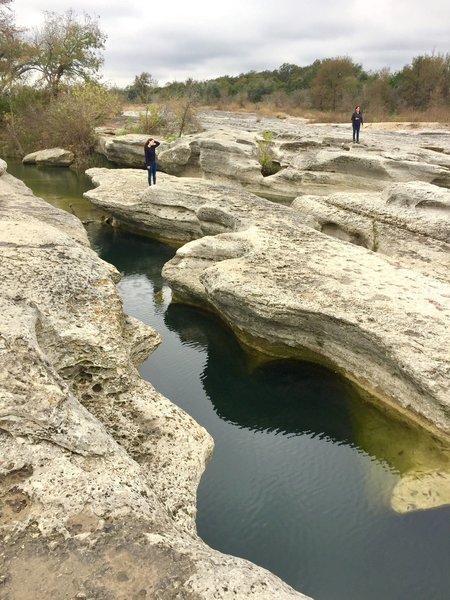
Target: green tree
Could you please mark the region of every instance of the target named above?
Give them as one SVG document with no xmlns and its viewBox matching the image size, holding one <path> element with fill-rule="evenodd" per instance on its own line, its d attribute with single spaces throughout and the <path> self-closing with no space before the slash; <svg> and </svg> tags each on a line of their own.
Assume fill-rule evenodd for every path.
<svg viewBox="0 0 450 600">
<path fill-rule="evenodd" d="M 252 77 L 248 87 L 247 95 L 250 102 L 257 103 L 261 102 L 263 98 L 273 92 L 275 86 L 271 80 L 263 74 L 257 77 Z"/>
<path fill-rule="evenodd" d="M 304 88 L 305 84 L 304 73 L 305 69 L 298 66 L 294 64 L 284 63 L 278 69 L 275 73 L 278 79 L 281 83 L 284 90 L 288 92 L 291 92 L 295 90 Z"/>
<path fill-rule="evenodd" d="M 76 18 L 72 10 L 68 10 L 62 15 L 52 12 L 45 12 L 46 22 L 42 27 L 35 30 L 32 42 L 34 55 L 29 68 L 40 73 L 42 80 L 55 97 L 59 92 L 61 81 L 72 82 L 81 80 L 88 81 L 94 78 L 103 62 L 101 52 L 104 48 L 106 37 L 101 31 L 96 20 L 85 14 L 83 19 Z"/>
<path fill-rule="evenodd" d="M 359 83 L 362 72 L 361 66 L 356 64 L 348 57 L 338 57 L 323 60 L 317 70 L 317 73 L 311 83 L 310 95 L 314 106 L 322 110 L 334 110 L 348 108 L 348 90 L 352 96 L 358 93 L 359 87 Z"/>
<path fill-rule="evenodd" d="M 204 85 L 203 90 L 203 96 L 206 102 L 210 103 L 219 100 L 221 97 L 221 90 L 219 84 L 215 81 L 209 81 Z"/>
<path fill-rule="evenodd" d="M 139 102 L 147 104 L 150 102 L 152 93 L 159 83 L 152 77 L 150 73 L 146 72 L 142 72 L 140 75 L 136 75 L 133 84 L 127 88 L 127 93 L 128 99 L 132 100 L 136 100 Z"/>
<path fill-rule="evenodd" d="M 423 55 L 415 57 L 410 65 L 405 66 L 396 78 L 397 90 L 400 101 L 403 105 L 418 110 L 425 110 L 432 104 L 444 103 L 447 104 L 450 102 L 450 55 L 439 55 Z"/>
<path fill-rule="evenodd" d="M 7 133 L 11 149 L 23 156 L 25 153 L 47 147 L 60 146 L 73 150 L 78 162 L 82 161 L 94 151 L 95 139 L 94 131 L 95 127 L 102 124 L 111 117 L 117 116 L 120 111 L 120 104 L 116 95 L 102 85 L 92 82 L 65 87 L 57 96 L 49 96 L 46 90 L 23 86 L 16 89 L 13 98 L 11 111 L 7 118 Z"/>
<path fill-rule="evenodd" d="M 364 86 L 362 98 L 362 103 L 367 111 L 369 110 L 372 118 L 377 117 L 383 118 L 388 114 L 395 111 L 397 103 L 392 83 L 393 78 L 388 68 L 384 68 L 374 73 L 370 74 Z"/>
<path fill-rule="evenodd" d="M 0 95 L 10 91 L 12 85 L 29 69 L 30 49 L 21 36 L 22 32 L 15 25 L 12 11 L 10 6 L 12 0 L 0 0 Z"/>
<path fill-rule="evenodd" d="M 73 150 L 78 160 L 82 160 L 93 153 L 95 144 L 95 128 L 109 119 L 118 115 L 121 107 L 118 98 L 104 86 L 94 82 L 89 82 L 71 86 L 60 92 L 58 96 L 52 98 L 45 112 L 46 126 L 42 132 L 41 143 L 43 147 L 56 146 L 60 145 Z"/>
</svg>

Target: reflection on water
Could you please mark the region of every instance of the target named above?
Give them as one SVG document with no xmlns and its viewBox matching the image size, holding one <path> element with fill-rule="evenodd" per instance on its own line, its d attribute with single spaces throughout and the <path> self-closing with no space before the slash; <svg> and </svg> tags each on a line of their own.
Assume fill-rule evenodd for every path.
<svg viewBox="0 0 450 600">
<path fill-rule="evenodd" d="M 35 195 L 48 201 L 54 206 L 72 213 L 83 221 L 100 220 L 105 213 L 83 198 L 82 194 L 93 187 L 90 179 L 83 173 L 79 173 L 71 169 L 63 167 L 38 167 L 31 165 L 24 165 L 18 160 L 7 160 L 8 172 L 22 181 L 33 190 Z"/>
<path fill-rule="evenodd" d="M 207 360 L 202 375 L 203 386 L 206 394 L 213 400 L 215 410 L 219 417 L 241 427 L 246 427 L 259 431 L 300 434 L 321 431 L 320 435 L 338 441 L 350 443 L 353 437 L 351 423 L 348 413 L 342 413 L 348 399 L 348 391 L 342 381 L 333 373 L 320 366 L 292 361 L 276 361 L 252 369 L 249 363 L 248 356 L 229 332 L 225 331 L 221 337 L 213 331 L 193 328 L 190 323 L 186 323 L 186 307 L 171 304 L 165 312 L 165 323 L 169 329 L 178 333 L 182 342 L 190 343 L 194 341 L 207 352 Z M 274 403 L 274 398 L 280 399 Z"/>
<path fill-rule="evenodd" d="M 429 437 L 392 419 L 358 397 L 345 381 L 319 366 L 293 361 L 276 361 L 256 367 L 227 328 L 215 317 L 191 307 L 169 304 L 170 294 L 159 272 L 174 251 L 158 243 L 121 232 L 102 229 L 93 237 L 103 259 L 113 262 L 124 276 L 119 286 L 126 311 L 157 328 L 164 343 L 142 366 L 142 375 L 209 430 L 215 441 L 215 451 L 201 482 L 198 494 L 198 532 L 207 543 L 222 551 L 247 558 L 278 574 L 294 587 L 320 600 L 356 599 L 361 600 L 444 600 L 450 583 L 447 561 L 450 535 L 449 510 L 445 508 L 399 516 L 390 508 L 390 494 L 398 479 L 396 453 L 410 455 L 413 446 L 432 447 Z"/>
<path fill-rule="evenodd" d="M 359 398 L 346 382 L 319 366 L 293 361 L 276 361 L 256 367 L 230 332 L 217 318 L 192 307 L 169 305 L 170 293 L 160 274 L 162 266 L 175 251 L 156 242 L 93 223 L 87 227 L 91 242 L 102 258 L 114 264 L 124 274 L 119 286 L 126 311 L 159 330 L 163 343 L 141 368 L 142 375 L 210 431 L 215 440 L 215 451 L 203 477 L 198 494 L 198 531 L 207 543 L 224 552 L 242 556 L 273 571 L 296 588 L 320 600 L 445 600 L 450 588 L 450 509 L 445 508 L 399 515 L 390 508 L 390 493 L 399 479 L 398 471 L 411 468 L 415 448 L 420 448 L 421 460 L 428 460 L 427 447 L 433 460 L 443 460 L 429 437 L 390 418 Z"/>
</svg>

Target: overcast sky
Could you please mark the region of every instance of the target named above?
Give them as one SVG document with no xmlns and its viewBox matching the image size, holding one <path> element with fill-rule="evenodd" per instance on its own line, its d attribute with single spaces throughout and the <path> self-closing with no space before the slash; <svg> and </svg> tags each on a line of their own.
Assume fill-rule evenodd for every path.
<svg viewBox="0 0 450 600">
<path fill-rule="evenodd" d="M 212 0 L 81 0 L 13 0 L 13 6 L 17 25 L 31 28 L 43 22 L 45 11 L 64 12 L 72 7 L 77 15 L 85 13 L 98 18 L 100 27 L 107 36 L 102 73 L 104 82 L 124 86 L 132 83 L 135 75 L 147 71 L 161 84 L 175 80 L 182 81 L 190 77 L 201 80 L 227 75 L 235 75 L 252 70 L 274 69 L 286 62 L 306 66 L 318 58 L 349 56 L 369 71 L 389 67 L 394 71 L 410 63 L 413 57 L 422 54 L 450 52 L 450 0 L 378 0 L 374 2 L 358 2 L 351 0 L 229 0 L 217 3 Z"/>
</svg>

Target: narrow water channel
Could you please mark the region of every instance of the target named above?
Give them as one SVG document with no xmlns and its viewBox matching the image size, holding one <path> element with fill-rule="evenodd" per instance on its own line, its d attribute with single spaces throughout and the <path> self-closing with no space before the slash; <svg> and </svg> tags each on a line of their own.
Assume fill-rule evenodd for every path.
<svg viewBox="0 0 450 600">
<path fill-rule="evenodd" d="M 423 455 L 433 452 L 431 441 L 424 435 L 383 414 L 361 398 L 334 373 L 304 362 L 278 361 L 262 365 L 242 349 L 232 334 L 218 319 L 195 308 L 170 304 L 170 291 L 160 275 L 163 264 L 173 256 L 174 250 L 154 241 L 129 234 L 95 222 L 86 226 L 92 244 L 101 257 L 116 266 L 123 275 L 119 288 L 126 312 L 153 326 L 161 334 L 163 342 L 141 367 L 142 376 L 201 423 L 215 438 L 215 451 L 198 488 L 198 534 L 212 547 L 248 559 L 271 570 L 295 588 L 319 600 L 448 600 L 450 587 L 450 506 L 399 515 L 390 506 L 391 493 L 401 474 Z M 21 178 L 40 196 L 91 221 L 99 214 L 80 195 L 91 185 L 86 178 L 63 169 L 46 170 L 9 163 L 9 172 Z"/>
</svg>

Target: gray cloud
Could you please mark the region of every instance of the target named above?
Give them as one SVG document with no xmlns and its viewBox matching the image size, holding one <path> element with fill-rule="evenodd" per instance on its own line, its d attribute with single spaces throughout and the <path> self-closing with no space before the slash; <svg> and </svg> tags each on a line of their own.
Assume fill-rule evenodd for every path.
<svg viewBox="0 0 450 600">
<path fill-rule="evenodd" d="M 99 17 L 100 28 L 108 35 L 105 52 L 104 80 L 122 85 L 130 83 L 136 74 L 147 70 L 161 83 L 189 78 L 205 79 L 222 75 L 234 75 L 251 70 L 273 69 L 286 62 L 307 66 L 316 59 L 337 56 L 349 56 L 369 70 L 387 67 L 396 70 L 409 63 L 415 55 L 434 52 L 449 53 L 450 27 L 450 3 L 446 0 L 395 0 L 378 0 L 370 5 L 352 0 L 321 0 L 320 4 L 304 0 L 233 0 L 217 5 L 205 0 L 173 0 L 149 6 L 141 0 L 117 1 L 77 0 L 76 12 Z M 29 27 L 38 24 L 44 10 L 63 12 L 74 5 L 69 1 L 14 0 L 17 24 Z"/>
</svg>

